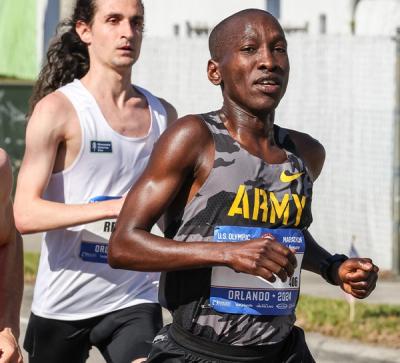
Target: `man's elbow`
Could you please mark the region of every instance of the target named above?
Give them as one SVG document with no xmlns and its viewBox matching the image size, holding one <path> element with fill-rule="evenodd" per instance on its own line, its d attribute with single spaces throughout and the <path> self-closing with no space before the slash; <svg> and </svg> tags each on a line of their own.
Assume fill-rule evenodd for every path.
<svg viewBox="0 0 400 363">
<path fill-rule="evenodd" d="M 14 208 L 14 216 L 16 229 L 22 234 L 27 234 L 40 232 L 36 227 L 35 229 L 35 224 L 33 223 L 32 218 L 29 214 L 30 213 L 22 212 L 16 208 Z"/>
<path fill-rule="evenodd" d="M 148 271 L 144 262 L 146 256 L 135 247 L 136 245 L 132 239 L 132 235 L 116 230 L 112 235 L 109 242 L 108 255 L 108 263 L 112 268 L 117 269 L 121 269 L 139 271 Z"/>
<path fill-rule="evenodd" d="M 111 240 L 110 242 L 108 252 L 108 264 L 114 269 L 121 269 L 125 267 L 123 261 L 124 263 L 124 258 L 122 250 L 118 247 L 115 246 L 115 243 L 111 243 Z"/>
<path fill-rule="evenodd" d="M 123 242 L 120 236 L 113 234 L 109 242 L 108 255 L 108 263 L 112 268 L 117 269 L 132 269 L 130 266 L 131 264 L 128 258 L 128 254 Z"/>
</svg>

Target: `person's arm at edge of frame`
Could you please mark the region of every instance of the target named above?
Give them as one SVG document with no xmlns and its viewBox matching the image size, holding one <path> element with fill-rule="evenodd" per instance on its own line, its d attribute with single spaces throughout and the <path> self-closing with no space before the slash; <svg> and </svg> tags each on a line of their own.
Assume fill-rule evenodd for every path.
<svg viewBox="0 0 400 363">
<path fill-rule="evenodd" d="M 327 271 L 328 277 L 327 281 L 335 285 L 339 285 L 345 292 L 361 299 L 366 297 L 375 289 L 379 268 L 375 266 L 370 258 L 351 258 L 344 261 L 340 261 L 333 263 Z M 301 157 L 304 159 L 314 181 L 318 178 L 322 170 L 325 159 L 325 148 L 316 140 L 306 134 L 292 130 L 288 130 L 293 141 Z M 302 268 L 321 275 L 321 265 L 323 261 L 333 256 L 317 243 L 309 231 L 305 231 L 306 251 L 303 260 Z"/>
<path fill-rule="evenodd" d="M 122 199 L 104 201 L 96 203 L 80 204 L 66 204 L 43 199 L 43 194 L 52 174 L 57 152 L 61 144 L 65 142 L 70 137 L 68 133 L 71 128 L 71 122 L 77 117 L 74 109 L 65 96 L 59 92 L 54 92 L 41 100 L 36 106 L 27 126 L 26 137 L 26 149 L 18 177 L 14 206 L 16 227 L 22 234 L 40 232 L 73 226 L 107 218 L 116 218 L 123 203 Z M 80 127 L 78 122 L 75 127 Z"/>
<path fill-rule="evenodd" d="M 0 148 L 0 246 L 0 362 L 22 362 L 22 356 L 18 344 L 20 316 L 20 308 L 22 299 L 23 287 L 23 266 L 22 239 L 20 235 L 16 230 L 14 222 L 11 198 L 12 180 L 11 166 L 6 153 Z"/>
<path fill-rule="evenodd" d="M 173 202 L 179 190 L 183 187 L 185 180 L 193 180 L 194 185 L 201 186 L 208 176 L 206 169 L 198 165 L 209 165 L 211 152 L 214 147 L 213 139 L 206 126 L 195 116 L 186 116 L 169 127 L 156 143 L 147 168 L 127 196 L 109 243 L 108 260 L 110 267 L 143 271 L 167 271 L 223 265 L 238 271 L 260 276 L 270 281 L 276 280 L 270 268 L 280 271 L 282 266 L 292 275 L 296 261 L 292 252 L 277 242 L 266 239 L 253 240 L 241 243 L 218 243 L 201 241 L 186 243 L 157 236 L 149 233 L 152 226 Z M 278 268 L 273 260 L 277 255 L 281 264 Z M 286 272 L 281 272 L 280 278 L 286 279 Z"/>
</svg>

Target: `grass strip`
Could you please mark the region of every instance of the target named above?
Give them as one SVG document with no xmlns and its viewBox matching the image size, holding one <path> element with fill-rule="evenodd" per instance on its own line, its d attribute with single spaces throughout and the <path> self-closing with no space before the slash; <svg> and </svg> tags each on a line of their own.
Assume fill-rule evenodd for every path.
<svg viewBox="0 0 400 363">
<path fill-rule="evenodd" d="M 25 282 L 26 282 L 30 283 L 35 281 L 36 276 L 38 268 L 40 254 L 36 252 L 24 252 L 24 276 Z"/>
<path fill-rule="evenodd" d="M 297 324 L 307 331 L 318 332 L 327 335 L 337 337 L 344 339 L 352 339 L 371 344 L 376 344 L 394 348 L 400 348 L 400 305 L 370 304 L 364 303 L 356 300 L 355 305 L 355 314 L 354 321 L 350 321 L 350 307 L 348 302 L 343 298 L 342 300 L 319 298 L 306 295 L 301 295 L 296 311 L 297 319 Z"/>
</svg>

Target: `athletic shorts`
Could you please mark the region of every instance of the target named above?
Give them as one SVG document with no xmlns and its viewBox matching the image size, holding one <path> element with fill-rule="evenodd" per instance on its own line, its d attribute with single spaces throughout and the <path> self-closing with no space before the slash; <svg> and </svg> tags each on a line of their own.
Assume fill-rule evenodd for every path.
<svg viewBox="0 0 400 363">
<path fill-rule="evenodd" d="M 137 305 L 100 316 L 88 319 L 73 321 L 58 320 L 44 318 L 31 314 L 28 325 L 23 348 L 29 353 L 29 363 L 84 363 L 88 357 L 90 348 L 95 345 L 100 351 L 107 363 L 130 363 L 135 359 L 147 356 L 151 348 L 151 343 L 156 334 L 162 328 L 162 318 L 161 307 L 154 303 L 146 303 Z"/>
<path fill-rule="evenodd" d="M 190 362 L 203 363 L 239 363 L 243 362 L 252 363 L 315 363 L 306 343 L 303 330 L 294 326 L 289 336 L 282 342 L 265 346 L 246 347 L 229 345 L 210 341 L 206 339 L 193 335 L 174 323 L 163 328 L 154 339 L 153 346 L 148 358 L 147 363 L 186 363 Z"/>
</svg>

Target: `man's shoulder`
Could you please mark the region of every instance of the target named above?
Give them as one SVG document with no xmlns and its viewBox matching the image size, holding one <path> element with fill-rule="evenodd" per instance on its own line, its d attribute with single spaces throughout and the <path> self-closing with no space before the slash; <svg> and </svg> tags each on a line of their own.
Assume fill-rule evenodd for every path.
<svg viewBox="0 0 400 363">
<path fill-rule="evenodd" d="M 7 153 L 4 149 L 0 148 L 0 169 L 3 173 L 3 170 L 7 169 L 10 167 L 10 163 L 9 158 Z"/>
<path fill-rule="evenodd" d="M 316 139 L 310 135 L 306 133 L 290 129 L 284 129 L 288 133 L 290 138 L 294 144 L 298 152 L 300 157 L 304 159 L 311 173 L 314 180 L 318 177 L 321 171 L 324 164 L 326 154 L 324 146 Z"/>
<path fill-rule="evenodd" d="M 163 147 L 170 148 L 179 147 L 180 150 L 188 150 L 193 151 L 203 149 L 207 142 L 212 141 L 212 136 L 207 126 L 200 116 L 200 115 L 192 114 L 179 118 L 171 125 L 168 128 L 161 136 L 161 141 L 165 146 Z"/>
<path fill-rule="evenodd" d="M 164 99 L 162 98 L 158 98 L 160 102 L 164 108 L 166 112 L 168 121 L 168 125 L 169 125 L 176 121 L 178 117 L 177 111 L 173 105 Z"/>
<path fill-rule="evenodd" d="M 174 106 L 169 102 L 163 98 L 155 95 L 150 91 L 142 87 L 135 85 L 131 85 L 134 87 L 144 94 L 146 98 L 150 97 L 156 100 L 160 103 L 162 107 L 165 111 L 167 117 L 168 125 L 169 125 L 177 120 L 178 116 L 177 112 Z"/>
<path fill-rule="evenodd" d="M 1 182 L 0 195 L 0 202 L 3 203 L 5 202 L 4 198 L 8 198 L 11 191 L 12 183 L 12 176 L 10 160 L 8 155 L 6 151 L 0 148 L 0 171 L 1 179 L 0 177 Z"/>
<path fill-rule="evenodd" d="M 213 137 L 205 124 L 198 115 L 187 115 L 177 120 L 168 127 L 164 133 L 160 136 L 153 153 L 152 160 L 152 164 L 157 165 L 157 171 L 160 165 L 170 170 L 181 171 L 197 170 L 198 167 L 203 164 L 206 157 L 209 153 L 213 145 Z"/>
<path fill-rule="evenodd" d="M 75 111 L 70 101 L 60 92 L 54 91 L 43 98 L 37 103 L 29 120 L 28 126 L 34 124 L 40 123 L 40 124 L 44 125 L 48 123 L 51 124 L 52 128 L 63 125 L 76 115 Z"/>
<path fill-rule="evenodd" d="M 298 146 L 298 145 L 302 147 L 303 148 L 313 149 L 315 151 L 323 151 L 324 149 L 323 145 L 316 139 L 309 134 L 295 130 L 292 129 L 282 128 L 284 130 L 288 133 L 293 142 Z"/>
<path fill-rule="evenodd" d="M 57 112 L 62 111 L 64 112 L 69 110 L 72 106 L 71 102 L 67 98 L 64 94 L 57 90 L 47 95 L 40 100 L 35 107 L 34 112 L 38 111 Z"/>
<path fill-rule="evenodd" d="M 193 136 L 197 136 L 201 135 L 210 134 L 209 130 L 206 125 L 206 124 L 201 115 L 197 114 L 189 114 L 179 118 L 178 118 L 174 125 L 175 132 L 184 133 L 189 131 L 192 139 L 193 139 Z"/>
</svg>

